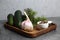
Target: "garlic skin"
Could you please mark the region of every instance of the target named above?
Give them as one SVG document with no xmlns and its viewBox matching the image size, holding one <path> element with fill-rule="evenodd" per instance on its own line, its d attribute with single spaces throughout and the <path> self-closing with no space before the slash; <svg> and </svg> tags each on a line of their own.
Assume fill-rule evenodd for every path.
<svg viewBox="0 0 60 40">
<path fill-rule="evenodd" d="M 21 25 L 23 26 L 21 28 L 25 30 L 31 30 L 32 31 L 33 30 L 33 26 L 31 22 L 28 20 L 24 20 L 26 21 L 23 21 Z"/>
<path fill-rule="evenodd" d="M 33 29 L 33 25 L 28 16 L 26 12 L 23 13 L 25 14 L 27 19 L 22 22 L 21 25 L 22 27 L 21 28 L 28 31 L 32 31 Z"/>
</svg>

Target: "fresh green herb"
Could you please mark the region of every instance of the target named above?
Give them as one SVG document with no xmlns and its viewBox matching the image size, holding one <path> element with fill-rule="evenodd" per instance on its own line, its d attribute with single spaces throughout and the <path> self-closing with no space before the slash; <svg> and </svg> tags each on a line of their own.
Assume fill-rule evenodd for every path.
<svg viewBox="0 0 60 40">
<path fill-rule="evenodd" d="M 32 10 L 31 8 L 24 9 L 25 13 L 26 12 L 30 19 L 34 26 L 35 25 L 36 25 L 38 21 L 43 21 L 47 20 L 47 18 L 43 16 L 41 17 L 36 17 L 35 19 L 35 14 L 36 16 L 37 12 Z"/>
</svg>

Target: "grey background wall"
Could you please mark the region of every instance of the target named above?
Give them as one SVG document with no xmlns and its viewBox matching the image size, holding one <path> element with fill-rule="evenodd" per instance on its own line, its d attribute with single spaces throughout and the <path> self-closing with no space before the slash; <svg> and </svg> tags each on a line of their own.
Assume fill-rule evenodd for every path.
<svg viewBox="0 0 60 40">
<path fill-rule="evenodd" d="M 60 0 L 0 0 L 0 20 L 6 20 L 8 18 L 6 18 L 9 13 L 13 13 L 12 14 L 17 10 L 18 10 L 18 9 L 23 11 L 23 9 L 27 8 L 31 8 L 36 11 L 37 11 L 38 15 L 37 13 L 37 16 L 42 16 L 43 15 L 47 17 L 59 17 L 60 15 Z"/>
</svg>

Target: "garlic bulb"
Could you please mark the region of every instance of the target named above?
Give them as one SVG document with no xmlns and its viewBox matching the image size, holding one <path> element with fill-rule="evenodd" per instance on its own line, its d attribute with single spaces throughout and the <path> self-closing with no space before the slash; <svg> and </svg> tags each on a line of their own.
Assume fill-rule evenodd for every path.
<svg viewBox="0 0 60 40">
<path fill-rule="evenodd" d="M 23 26 L 21 28 L 28 31 L 32 31 L 33 29 L 33 25 L 26 13 L 27 12 L 24 12 L 25 16 L 26 14 L 27 20 L 24 20 L 21 25 Z"/>
</svg>

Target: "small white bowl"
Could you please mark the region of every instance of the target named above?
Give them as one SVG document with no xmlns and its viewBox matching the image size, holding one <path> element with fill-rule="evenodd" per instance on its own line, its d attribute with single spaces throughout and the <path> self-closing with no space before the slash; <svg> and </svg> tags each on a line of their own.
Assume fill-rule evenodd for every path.
<svg viewBox="0 0 60 40">
<path fill-rule="evenodd" d="M 40 25 L 40 27 L 44 28 L 48 28 L 49 24 L 53 22 L 51 21 L 49 21 L 46 23 L 39 24 L 43 21 L 40 21 L 36 23 L 39 25 Z"/>
<path fill-rule="evenodd" d="M 49 24 L 53 22 L 52 21 L 48 21 Z"/>
<path fill-rule="evenodd" d="M 49 24 L 47 23 L 42 23 L 44 24 L 38 24 L 43 28 L 48 28 Z"/>
</svg>

